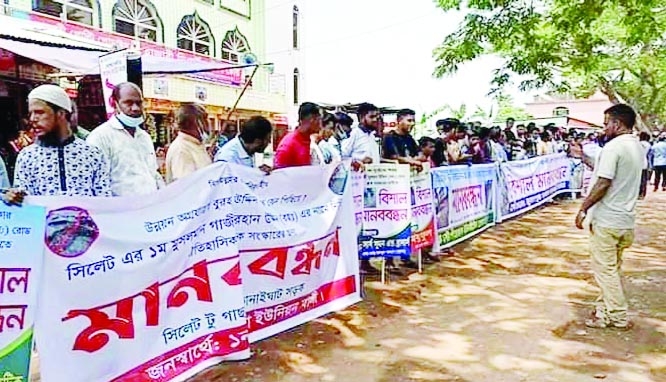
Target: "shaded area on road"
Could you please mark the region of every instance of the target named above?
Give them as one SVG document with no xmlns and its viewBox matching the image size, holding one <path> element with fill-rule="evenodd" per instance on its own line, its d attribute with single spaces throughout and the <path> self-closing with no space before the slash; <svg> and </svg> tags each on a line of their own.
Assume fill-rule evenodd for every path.
<svg viewBox="0 0 666 382">
<path fill-rule="evenodd" d="M 635 245 L 626 253 L 624 268 L 632 319 L 636 325 L 632 331 L 624 332 L 587 329 L 581 324 L 598 292 L 590 273 L 586 233 L 575 229 L 572 223 L 579 202 L 552 204 L 518 219 L 503 223 L 482 235 L 457 247 L 455 255 L 428 269 L 424 275 L 414 274 L 386 285 L 371 281 L 366 284 L 367 300 L 349 309 L 330 315 L 254 345 L 252 359 L 246 362 L 224 363 L 194 378 L 192 382 L 215 381 L 344 381 L 367 382 L 420 381 L 577 381 L 658 382 L 666 380 L 666 235 L 662 219 L 666 214 L 666 195 L 651 195 L 641 204 Z"/>
</svg>

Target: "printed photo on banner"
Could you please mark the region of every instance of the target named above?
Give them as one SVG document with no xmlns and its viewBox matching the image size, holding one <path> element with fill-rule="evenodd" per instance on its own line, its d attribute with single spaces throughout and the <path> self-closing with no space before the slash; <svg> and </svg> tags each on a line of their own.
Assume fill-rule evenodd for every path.
<svg viewBox="0 0 666 382">
<path fill-rule="evenodd" d="M 495 194 L 496 165 L 492 164 L 487 165 L 441 167 L 433 170 L 432 177 L 433 187 L 436 198 L 436 228 L 437 234 L 436 243 L 439 249 L 447 248 L 495 224 L 494 200 Z"/>
<path fill-rule="evenodd" d="M 43 244 L 46 209 L 38 206 L 10 207 L 0 202 L 0 371 L 0 381 L 28 381 L 30 376 L 30 366 L 33 347 L 33 325 L 35 320 L 37 297 L 40 287 L 43 256 Z"/>
<path fill-rule="evenodd" d="M 410 169 L 409 165 L 388 164 L 366 165 L 365 187 L 364 194 L 363 229 L 359 241 L 360 258 L 385 257 L 398 257 L 408 258 L 411 253 L 411 198 Z"/>
</svg>

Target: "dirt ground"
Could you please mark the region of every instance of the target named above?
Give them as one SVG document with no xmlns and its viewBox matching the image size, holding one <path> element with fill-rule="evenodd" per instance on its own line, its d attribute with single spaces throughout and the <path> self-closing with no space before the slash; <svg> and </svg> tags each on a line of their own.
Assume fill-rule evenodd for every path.
<svg viewBox="0 0 666 382">
<path fill-rule="evenodd" d="M 252 346 L 254 354 L 248 362 L 222 364 L 193 378 L 191 382 L 217 381 L 222 382 L 280 381 L 285 382 L 325 381 L 380 382 L 434 381 L 481 382 L 555 381 L 666 382 L 666 224 L 666 193 L 649 195 L 641 204 L 635 245 L 625 254 L 624 274 L 634 328 L 627 332 L 584 328 L 582 323 L 598 293 L 590 272 L 586 232 L 576 230 L 573 221 L 579 202 L 564 201 L 550 204 L 539 210 L 512 221 L 504 223 L 457 247 L 455 255 L 427 268 L 423 275 L 413 274 L 384 285 L 372 280 L 365 284 L 366 300 L 346 310 L 332 314 Z"/>
</svg>

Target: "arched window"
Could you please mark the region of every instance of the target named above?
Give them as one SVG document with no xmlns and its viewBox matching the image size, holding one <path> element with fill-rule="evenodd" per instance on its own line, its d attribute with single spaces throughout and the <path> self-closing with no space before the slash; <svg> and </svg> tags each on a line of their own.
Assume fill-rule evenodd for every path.
<svg viewBox="0 0 666 382">
<path fill-rule="evenodd" d="M 293 104 L 298 106 L 299 102 L 299 91 L 300 73 L 298 68 L 295 68 L 293 72 Z"/>
<path fill-rule="evenodd" d="M 556 107 L 553 111 L 553 115 L 557 117 L 568 116 L 569 116 L 569 109 L 565 107 Z"/>
<path fill-rule="evenodd" d="M 298 50 L 299 46 L 299 8 L 295 5 L 294 5 L 292 14 L 293 20 L 292 26 L 293 28 L 292 34 L 293 44 L 293 48 Z"/>
<path fill-rule="evenodd" d="M 177 30 L 177 44 L 178 48 L 206 55 L 214 55 L 214 39 L 212 33 L 208 24 L 202 20 L 200 18 L 196 12 L 192 15 L 188 15 L 182 18 Z"/>
<path fill-rule="evenodd" d="M 135 36 L 146 40 L 157 41 L 162 39 L 162 29 L 161 22 L 154 7 L 146 0 L 118 0 L 114 7 L 113 11 L 114 31 L 123 34 L 130 36 Z"/>
<path fill-rule="evenodd" d="M 60 17 L 66 20 L 89 25 L 93 25 L 94 6 L 92 0 L 33 0 L 33 11 L 56 17 Z"/>
<path fill-rule="evenodd" d="M 243 55 L 243 54 L 252 52 L 246 38 L 240 32 L 237 27 L 235 29 L 227 32 L 222 43 L 222 59 L 228 61 L 235 63 L 239 63 Z"/>
</svg>

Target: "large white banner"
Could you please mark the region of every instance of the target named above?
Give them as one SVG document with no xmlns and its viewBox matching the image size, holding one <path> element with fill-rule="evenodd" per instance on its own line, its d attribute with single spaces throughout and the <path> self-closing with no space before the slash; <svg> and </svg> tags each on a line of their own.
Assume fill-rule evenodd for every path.
<svg viewBox="0 0 666 382">
<path fill-rule="evenodd" d="M 256 202 L 243 207 L 240 218 L 251 223 L 239 225 L 237 229 L 244 238 L 241 242 L 241 257 L 243 285 L 251 342 L 268 337 L 309 321 L 324 314 L 342 309 L 360 300 L 356 231 L 350 174 L 343 165 L 327 167 L 323 172 L 319 166 L 275 171 L 268 177 L 255 170 L 244 168 L 235 168 L 235 175 L 246 183 L 240 187 L 250 187 L 240 192 L 257 198 Z"/>
<path fill-rule="evenodd" d="M 359 301 L 357 246 L 354 240 L 340 241 L 345 234 L 355 238 L 351 194 L 345 167 L 289 169 L 266 176 L 257 170 L 225 164 L 215 164 L 150 196 L 102 199 L 84 198 L 31 198 L 28 202 L 48 206 L 44 284 L 49 286 L 41 290 L 36 324 L 42 381 L 181 381 L 224 359 L 241 359 L 249 356 L 249 341 L 263 338 Z"/>
<path fill-rule="evenodd" d="M 552 197 L 563 192 L 571 191 L 570 183 L 571 179 L 570 160 L 565 154 L 553 154 L 520 161 L 509 162 L 500 164 L 500 181 L 498 185 L 499 216 L 497 221 L 502 221 L 513 217 L 535 208 L 552 199 Z"/>
</svg>

